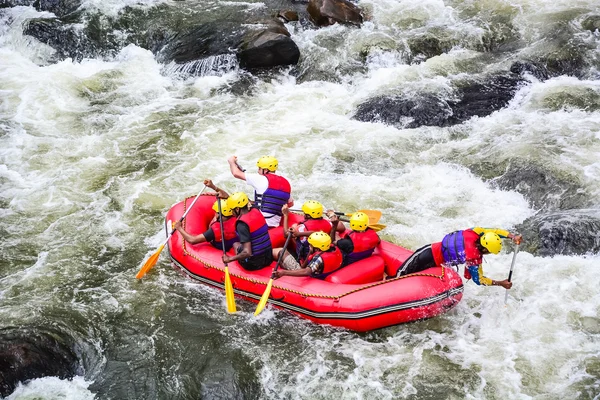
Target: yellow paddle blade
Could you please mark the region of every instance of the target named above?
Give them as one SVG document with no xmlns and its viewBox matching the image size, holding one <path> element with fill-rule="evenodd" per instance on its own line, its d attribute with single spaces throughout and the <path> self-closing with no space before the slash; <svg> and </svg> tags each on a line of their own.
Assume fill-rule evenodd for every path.
<svg viewBox="0 0 600 400">
<path fill-rule="evenodd" d="M 269 297 L 272 286 L 273 281 L 272 277 L 269 281 L 265 291 L 262 296 L 255 311 L 254 316 L 256 316 L 260 314 L 265 307 Z"/>
<path fill-rule="evenodd" d="M 136 276 L 137 279 L 141 279 L 156 263 L 160 254 L 164 247 L 163 243 L 158 249 L 146 262 L 142 267 Z"/>
<path fill-rule="evenodd" d="M 382 215 L 382 212 L 378 210 L 366 210 L 362 209 L 364 210 L 359 210 L 356 212 L 362 212 L 366 214 L 368 216 L 369 220 L 369 224 L 377 224 L 377 223 L 380 219 Z M 353 212 L 349 214 L 345 214 L 348 216 L 352 216 Z"/>
<path fill-rule="evenodd" d="M 236 307 L 233 289 L 228 269 L 227 265 L 225 268 L 225 291 L 226 297 L 227 311 L 230 313 L 235 313 L 236 311 Z"/>
<path fill-rule="evenodd" d="M 369 229 L 370 228 L 377 232 L 387 227 L 383 224 L 371 224 L 373 225 L 369 225 Z"/>
</svg>

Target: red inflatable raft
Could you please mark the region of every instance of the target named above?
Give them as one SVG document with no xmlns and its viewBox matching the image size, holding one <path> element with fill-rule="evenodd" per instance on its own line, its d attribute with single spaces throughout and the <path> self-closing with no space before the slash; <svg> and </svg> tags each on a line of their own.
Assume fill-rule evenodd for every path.
<svg viewBox="0 0 600 400">
<path fill-rule="evenodd" d="M 384 272 L 393 272 L 413 252 L 383 240 L 373 256 L 338 270 L 323 280 L 307 277 L 283 277 L 274 281 L 268 302 L 276 307 L 287 310 L 318 323 L 342 327 L 356 331 L 368 331 L 436 316 L 454 307 L 462 298 L 463 286 L 461 277 L 451 268 L 431 268 L 420 273 L 383 281 Z M 222 251 L 207 243 L 192 245 L 185 242 L 176 231 L 167 243 L 170 255 L 175 265 L 192 278 L 211 286 L 224 289 L 224 265 L 221 259 Z M 265 290 L 275 263 L 271 267 L 256 271 L 246 271 L 235 261 L 228 265 L 235 295 L 255 302 L 259 301 Z M 206 230 L 215 213 L 211 208 L 215 200 L 214 195 L 202 195 L 188 214 L 183 224 L 186 231 L 192 234 L 200 234 Z M 191 197 L 173 206 L 167 214 L 166 221 L 178 221 L 195 198 Z M 282 227 L 269 230 L 274 247 L 282 247 L 285 242 Z M 289 214 L 294 223 L 303 217 Z"/>
</svg>

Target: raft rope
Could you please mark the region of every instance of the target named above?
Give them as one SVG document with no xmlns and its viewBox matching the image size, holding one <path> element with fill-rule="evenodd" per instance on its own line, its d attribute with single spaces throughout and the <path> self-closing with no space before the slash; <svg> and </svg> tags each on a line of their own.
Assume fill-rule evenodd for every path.
<svg viewBox="0 0 600 400">
<path fill-rule="evenodd" d="M 299 295 L 305 297 L 323 298 L 337 300 L 357 292 L 381 285 L 390 283 L 404 278 L 419 276 L 436 278 L 442 280 L 445 275 L 445 267 L 441 266 L 441 275 L 432 274 L 416 273 L 402 276 L 380 281 L 354 289 L 339 295 L 328 295 L 303 292 L 273 284 L 274 287 L 283 291 Z M 218 270 L 224 272 L 226 268 L 213 265 L 187 250 L 186 241 L 183 239 L 183 255 L 191 257 L 206 267 Z M 269 282 L 233 273 L 230 270 L 230 276 L 256 284 L 261 284 L 265 286 Z M 184 212 L 186 211 L 187 201 L 195 196 L 190 196 L 184 200 Z M 187 220 L 186 218 L 183 222 L 184 230 Z"/>
</svg>

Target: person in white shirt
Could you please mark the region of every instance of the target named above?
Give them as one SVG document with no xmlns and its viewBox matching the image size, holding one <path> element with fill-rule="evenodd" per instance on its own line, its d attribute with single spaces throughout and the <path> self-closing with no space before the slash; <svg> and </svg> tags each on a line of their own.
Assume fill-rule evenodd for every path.
<svg viewBox="0 0 600 400">
<path fill-rule="evenodd" d="M 244 180 L 248 184 L 254 188 L 255 193 L 253 206 L 259 209 L 265 218 L 269 227 L 276 227 L 280 225 L 283 205 L 293 206 L 294 202 L 291 193 L 291 185 L 287 179 L 275 173 L 278 167 L 278 163 L 277 159 L 271 156 L 262 156 L 257 162 L 258 170 L 256 174 L 252 173 L 248 173 L 241 169 L 237 162 L 237 156 L 230 156 L 228 161 L 232 175 L 238 179 Z"/>
</svg>

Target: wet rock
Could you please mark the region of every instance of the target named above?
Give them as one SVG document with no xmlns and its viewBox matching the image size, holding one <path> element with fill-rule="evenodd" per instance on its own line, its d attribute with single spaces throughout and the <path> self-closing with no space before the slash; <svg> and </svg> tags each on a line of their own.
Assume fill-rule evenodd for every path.
<svg viewBox="0 0 600 400">
<path fill-rule="evenodd" d="M 516 228 L 526 239 L 522 245 L 523 249 L 533 254 L 542 256 L 565 255 L 579 255 L 600 252 L 600 210 L 594 209 L 572 210 L 551 213 L 539 214 L 525 221 Z"/>
<path fill-rule="evenodd" d="M 405 97 L 401 96 L 395 97 L 390 97 L 382 96 L 371 99 L 359 106 L 354 116 L 355 119 L 366 122 L 382 122 L 387 124 L 399 126 L 403 128 L 415 128 L 421 126 L 445 126 L 453 111 L 447 101 L 435 95 L 420 95 L 422 96 Z"/>
<path fill-rule="evenodd" d="M 156 48 L 161 47 L 161 43 L 165 43 L 158 52 L 158 59 L 163 62 L 172 61 L 179 63 L 184 63 L 219 54 L 224 54 L 230 52 L 229 48 L 235 48 L 236 44 L 239 40 L 238 36 L 231 33 L 235 32 L 235 26 L 232 24 L 211 23 L 192 27 L 172 34 L 154 38 L 151 47 Z"/>
<path fill-rule="evenodd" d="M 354 119 L 366 122 L 382 122 L 398 126 L 402 128 L 415 128 L 421 126 L 436 126 L 443 127 L 459 124 L 475 116 L 484 117 L 506 106 L 525 79 L 515 74 L 507 73 L 487 77 L 485 81 L 479 82 L 475 81 L 459 83 L 456 90 L 456 95 L 451 99 L 442 98 L 441 95 L 430 94 L 406 96 L 383 96 L 371 99 L 358 106 Z"/>
<path fill-rule="evenodd" d="M 547 69 L 544 65 L 530 61 L 518 61 L 513 63 L 510 69 L 511 72 L 519 75 L 525 77 L 526 74 L 529 74 L 533 76 L 537 79 L 541 81 L 547 80 L 549 78 L 549 74 Z"/>
<path fill-rule="evenodd" d="M 346 0 L 310 0 L 307 9 L 311 19 L 317 26 L 326 26 L 336 24 L 334 23 L 349 24 L 359 26 L 361 25 L 363 21 L 362 10 L 352 3 Z"/>
<path fill-rule="evenodd" d="M 459 87 L 458 93 L 459 101 L 449 101 L 453 110 L 453 115 L 449 120 L 449 125 L 453 125 L 464 122 L 474 116 L 483 117 L 503 108 L 510 102 L 521 85 L 525 83 L 524 79 L 514 74 L 507 73 L 505 74 L 492 75 L 482 82 L 467 82 Z"/>
<path fill-rule="evenodd" d="M 491 181 L 502 190 L 514 190 L 523 195 L 530 203 L 534 209 L 549 211 L 581 208 L 589 206 L 589 197 L 585 190 L 574 176 L 556 171 L 551 170 L 528 160 L 513 160 L 502 175 Z"/>
<path fill-rule="evenodd" d="M 600 32 L 600 15 L 592 15 L 587 17 L 582 21 L 582 25 L 583 29 L 588 30 L 592 32 Z"/>
<path fill-rule="evenodd" d="M 415 61 L 422 61 L 446 53 L 451 50 L 456 43 L 442 32 L 437 33 L 437 32 L 430 31 L 430 32 L 407 39 L 407 43 L 411 53 Z"/>
<path fill-rule="evenodd" d="M 34 4 L 35 0 L 0 0 L 0 9 L 5 8 L 10 8 L 18 6 L 31 6 Z"/>
<path fill-rule="evenodd" d="M 266 28 L 257 31 L 249 32 L 242 41 L 238 55 L 240 66 L 247 69 L 264 68 L 297 64 L 300 56 L 299 48 L 291 38 L 289 33 L 283 24 L 278 21 L 270 21 Z"/>
<path fill-rule="evenodd" d="M 28 21 L 24 28 L 24 34 L 31 36 L 55 49 L 57 53 L 56 58 L 60 60 L 67 58 L 71 58 L 74 60 L 79 61 L 91 55 L 97 55 L 98 51 L 96 45 L 83 33 L 72 26 L 66 25 L 60 20 L 56 18 L 36 18 Z"/>
<path fill-rule="evenodd" d="M 46 11 L 54 13 L 56 17 L 61 18 L 66 16 L 74 12 L 81 6 L 82 2 L 81 0 L 36 0 L 33 6 L 39 11 Z"/>
<path fill-rule="evenodd" d="M 299 17 L 298 12 L 290 10 L 287 10 L 283 11 L 283 10 L 277 13 L 277 17 L 281 18 L 282 19 L 286 22 L 298 21 Z"/>
<path fill-rule="evenodd" d="M 57 331 L 22 328 L 2 328 L 0 332 L 0 396 L 8 396 L 15 388 L 18 383 L 41 377 L 54 376 L 64 379 L 73 377 L 79 373 L 79 362 L 78 358 L 65 338 Z"/>
</svg>

